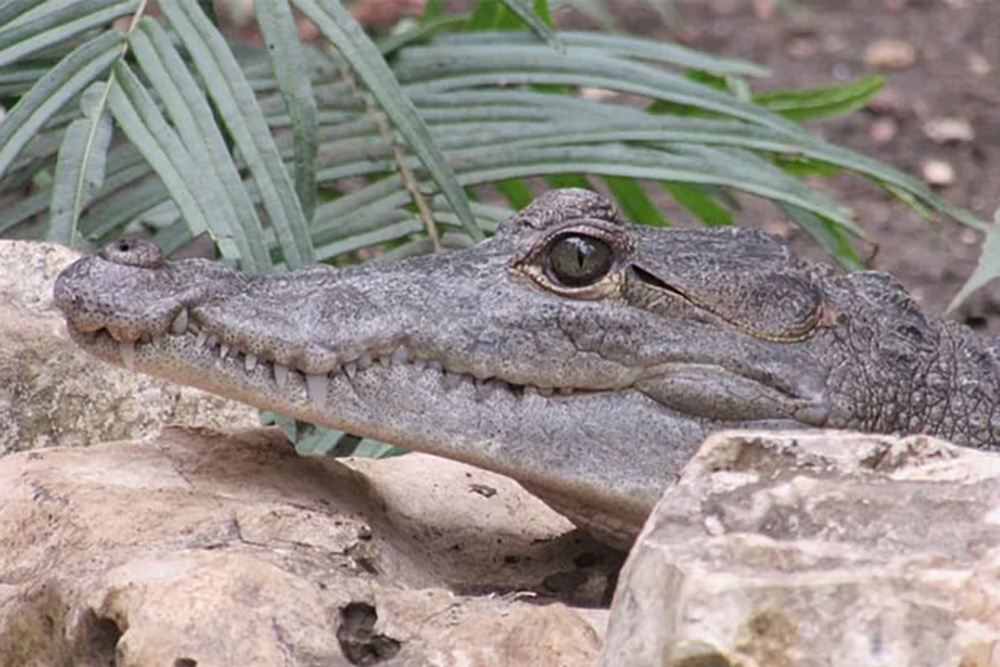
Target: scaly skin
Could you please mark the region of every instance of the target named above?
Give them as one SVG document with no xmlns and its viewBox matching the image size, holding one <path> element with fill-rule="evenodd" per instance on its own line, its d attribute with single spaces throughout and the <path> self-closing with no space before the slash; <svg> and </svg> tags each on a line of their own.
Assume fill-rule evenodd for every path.
<svg viewBox="0 0 1000 667">
<path fill-rule="evenodd" d="M 741 229 L 665 230 L 625 224 L 608 200 L 584 190 L 551 191 L 501 225 L 495 237 L 469 250 L 341 270 L 322 266 L 280 275 L 250 276 L 205 260 L 165 261 L 154 246 L 138 241 L 120 242 L 65 269 L 54 291 L 75 342 L 101 359 L 302 419 L 480 466 L 511 476 L 580 525 L 615 545 L 628 545 L 664 488 L 709 432 L 732 428 L 842 428 L 876 432 L 929 433 L 983 449 L 1000 448 L 1000 363 L 996 353 L 960 324 L 928 320 L 898 285 L 882 273 L 837 274 L 828 268 L 800 263 L 779 243 L 763 233 Z"/>
</svg>

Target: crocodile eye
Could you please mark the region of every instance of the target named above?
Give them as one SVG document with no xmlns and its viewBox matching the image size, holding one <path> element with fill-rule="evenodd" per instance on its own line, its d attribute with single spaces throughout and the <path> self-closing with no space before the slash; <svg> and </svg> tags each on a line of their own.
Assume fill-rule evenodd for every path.
<svg viewBox="0 0 1000 667">
<path fill-rule="evenodd" d="M 109 261 L 121 264 L 143 268 L 156 268 L 163 263 L 162 253 L 156 245 L 147 240 L 134 238 L 123 238 L 109 244 L 100 252 L 100 256 Z"/>
<path fill-rule="evenodd" d="M 545 264 L 550 279 L 563 286 L 572 288 L 589 286 L 599 281 L 612 269 L 613 255 L 611 248 L 604 242 L 595 238 L 578 234 L 570 234 L 556 238 L 546 251 Z"/>
</svg>

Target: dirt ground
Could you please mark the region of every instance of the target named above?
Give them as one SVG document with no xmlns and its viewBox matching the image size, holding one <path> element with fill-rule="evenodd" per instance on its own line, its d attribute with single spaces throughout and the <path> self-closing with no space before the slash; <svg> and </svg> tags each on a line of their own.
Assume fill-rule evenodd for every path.
<svg viewBox="0 0 1000 667">
<path fill-rule="evenodd" d="M 671 39 L 711 53 L 746 58 L 770 67 L 774 76 L 761 84 L 766 88 L 817 86 L 856 77 L 867 72 L 880 72 L 887 78 L 885 87 L 867 108 L 843 118 L 813 122 L 812 128 L 826 138 L 920 176 L 927 160 L 943 161 L 953 169 L 953 180 L 937 187 L 942 195 L 989 221 L 1000 204 L 1000 0 L 785 0 L 676 0 L 678 20 L 667 29 L 641 0 L 616 4 L 616 15 L 628 32 Z M 871 267 L 895 274 L 931 312 L 942 312 L 975 266 L 982 236 L 956 223 L 930 224 L 878 189 L 850 176 L 821 184 L 835 199 L 851 206 L 877 246 Z M 737 217 L 740 224 L 761 226 L 787 237 L 799 253 L 815 258 L 823 256 L 805 235 L 790 227 L 770 205 L 748 200 Z M 954 314 L 982 332 L 1000 335 L 1000 285 L 994 281 Z M 936 135 L 943 121 L 968 122 L 964 130 L 947 141 Z M 879 40 L 901 40 L 887 55 L 868 51 Z"/>
</svg>

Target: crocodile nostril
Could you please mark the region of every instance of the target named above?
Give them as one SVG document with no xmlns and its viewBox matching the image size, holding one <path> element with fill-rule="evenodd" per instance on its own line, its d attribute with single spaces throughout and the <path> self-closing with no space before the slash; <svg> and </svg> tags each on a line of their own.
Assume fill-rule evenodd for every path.
<svg viewBox="0 0 1000 667">
<path fill-rule="evenodd" d="M 163 256 L 161 250 L 154 244 L 148 240 L 136 238 L 123 238 L 109 244 L 100 252 L 100 256 L 104 259 L 115 263 L 142 268 L 155 268 L 163 265 Z"/>
</svg>

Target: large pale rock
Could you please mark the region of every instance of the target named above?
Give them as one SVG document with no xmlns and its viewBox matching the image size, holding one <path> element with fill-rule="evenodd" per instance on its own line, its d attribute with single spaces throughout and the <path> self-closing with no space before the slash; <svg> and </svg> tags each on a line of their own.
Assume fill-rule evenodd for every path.
<svg viewBox="0 0 1000 667">
<path fill-rule="evenodd" d="M 52 300 L 52 284 L 57 274 L 80 254 L 61 246 L 32 242 L 0 240 L 0 453 L 51 446 L 81 446 L 110 440 L 138 438 L 154 432 L 166 423 L 186 423 L 218 427 L 241 427 L 259 424 L 257 412 L 250 407 L 203 392 L 135 374 L 92 360 L 69 340 L 63 321 Z"/>
<path fill-rule="evenodd" d="M 300 459 L 277 430 L 259 429 L 233 433 L 173 428 L 147 440 L 15 453 L 0 460 L 0 665 L 156 667 L 386 664 L 391 665 L 523 665 L 559 667 L 594 664 L 606 612 L 578 611 L 554 600 L 551 583 L 574 578 L 580 585 L 561 597 L 594 604 L 593 580 L 606 582 L 615 564 L 610 553 L 572 531 L 565 521 L 508 479 L 459 464 L 417 454 L 381 462 Z"/>
<path fill-rule="evenodd" d="M 727 667 L 980 667 L 1000 665 L 1000 458 L 996 454 L 960 448 L 922 436 L 902 438 L 835 433 L 719 434 L 708 440 L 659 503 L 628 560 L 615 596 L 602 666 Z"/>
</svg>

